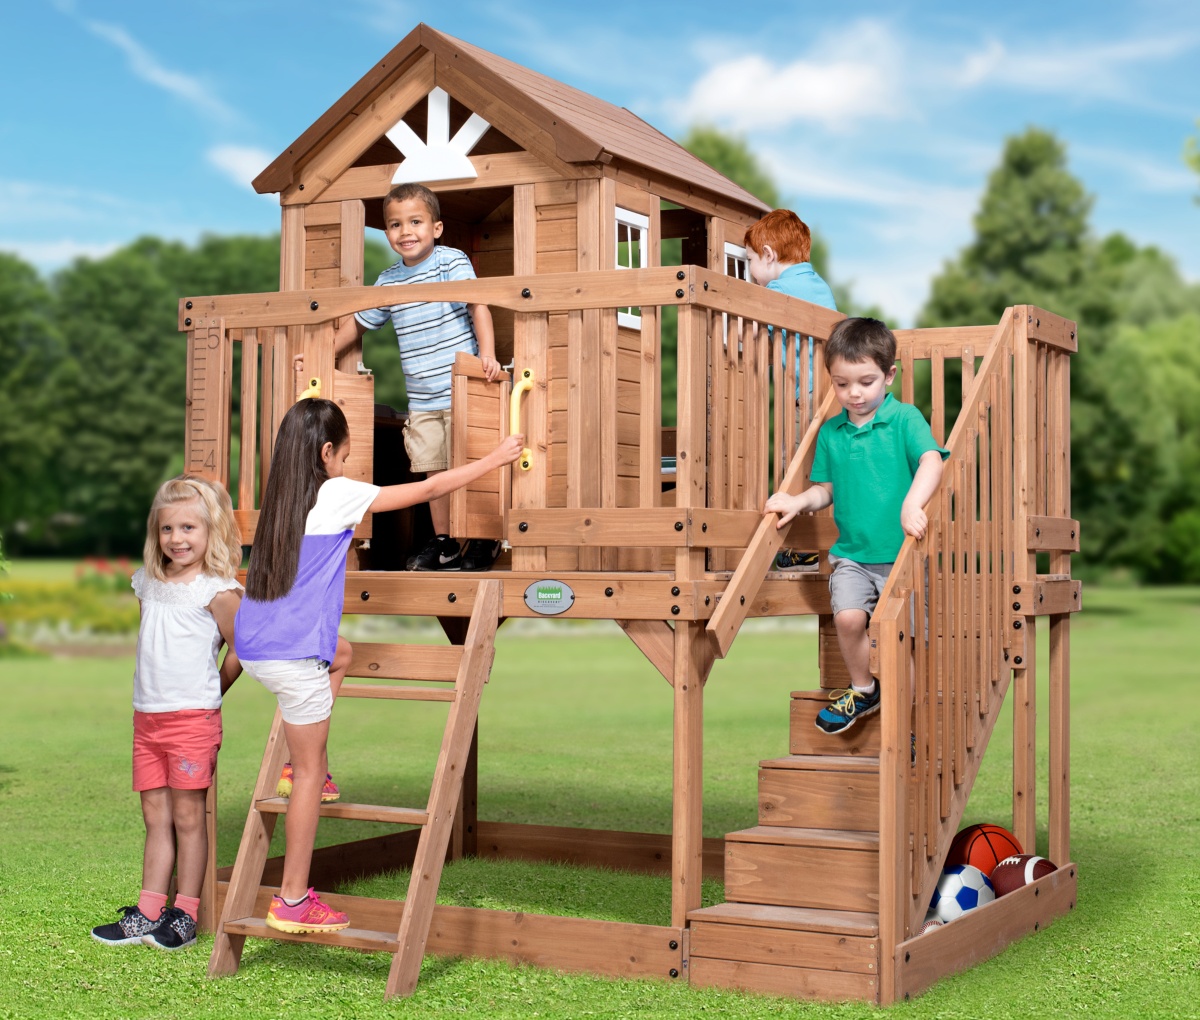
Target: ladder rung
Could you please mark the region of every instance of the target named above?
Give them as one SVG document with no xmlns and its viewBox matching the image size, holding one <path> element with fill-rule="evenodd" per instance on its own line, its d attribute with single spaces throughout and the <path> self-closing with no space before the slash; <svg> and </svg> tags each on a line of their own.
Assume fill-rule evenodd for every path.
<svg viewBox="0 0 1200 1020">
<path fill-rule="evenodd" d="M 395 700 L 442 702 L 453 702 L 457 695 L 454 689 L 415 687 L 399 687 L 387 685 L 367 684 L 348 684 L 344 683 L 339 690 L 339 697 L 388 699 Z"/>
<path fill-rule="evenodd" d="M 365 929 L 348 928 L 332 932 L 292 933 L 282 932 L 267 925 L 264 918 L 246 917 L 225 922 L 223 928 L 225 933 L 242 936 L 317 943 L 366 950 L 382 951 L 395 953 L 398 948 L 396 934 Z"/>
<path fill-rule="evenodd" d="M 393 824 L 416 825 L 425 825 L 428 820 L 428 813 L 421 809 L 375 805 L 337 802 L 320 804 L 320 817 L 384 822 Z M 285 814 L 288 808 L 289 798 L 275 797 L 256 801 L 255 806 L 259 812 L 270 814 Z"/>
<path fill-rule="evenodd" d="M 456 679 L 463 653 L 463 646 L 447 645 L 421 645 L 354 642 L 352 661 L 346 675 L 352 677 L 450 682 Z"/>
</svg>

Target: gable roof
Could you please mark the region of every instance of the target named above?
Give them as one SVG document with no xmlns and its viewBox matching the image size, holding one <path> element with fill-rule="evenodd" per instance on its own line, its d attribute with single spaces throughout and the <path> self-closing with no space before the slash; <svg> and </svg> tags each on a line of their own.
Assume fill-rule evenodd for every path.
<svg viewBox="0 0 1200 1020">
<path fill-rule="evenodd" d="M 360 108 L 402 75 L 426 52 L 452 63 L 460 74 L 484 81 L 498 100 L 521 110 L 553 143 L 557 157 L 569 163 L 625 161 L 744 206 L 751 211 L 767 212 L 768 206 L 628 110 L 609 103 L 420 23 L 258 176 L 252 184 L 258 193 L 280 192 L 292 183 L 296 168 L 355 116 Z"/>
</svg>

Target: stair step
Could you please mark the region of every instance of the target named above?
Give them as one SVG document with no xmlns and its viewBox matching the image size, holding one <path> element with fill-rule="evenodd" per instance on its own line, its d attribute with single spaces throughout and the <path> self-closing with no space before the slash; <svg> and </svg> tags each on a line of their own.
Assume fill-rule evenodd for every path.
<svg viewBox="0 0 1200 1020">
<path fill-rule="evenodd" d="M 880 842 L 878 832 L 766 825 L 759 825 L 725 834 L 726 843 L 756 843 L 829 849 L 841 849 L 870 852 L 878 852 Z"/>
<path fill-rule="evenodd" d="M 726 899 L 731 902 L 842 911 L 874 913 L 878 911 L 879 838 L 877 833 L 766 825 L 727 834 L 724 877 Z"/>
<path fill-rule="evenodd" d="M 280 931 L 267 925 L 264 918 L 246 917 L 224 922 L 223 929 L 225 934 L 329 945 L 372 951 L 395 953 L 398 947 L 396 932 L 384 932 L 365 929 L 348 928 L 336 931 L 307 933 L 289 933 Z"/>
<path fill-rule="evenodd" d="M 760 768 L 829 772 L 878 773 L 879 757 L 867 756 L 816 754 L 792 754 L 787 756 L 759 761 Z"/>
<path fill-rule="evenodd" d="M 688 921 L 816 932 L 852 937 L 877 937 L 879 929 L 877 914 L 853 911 L 831 910 L 745 903 L 726 902 L 691 911 L 687 915 Z"/>
<path fill-rule="evenodd" d="M 353 647 L 353 657 L 346 676 L 360 678 L 378 678 L 395 680 L 453 682 L 457 676 L 464 648 L 456 645 L 415 645 L 363 642 L 355 641 Z"/>
<path fill-rule="evenodd" d="M 789 751 L 797 755 L 811 755 L 878 756 L 880 752 L 880 712 L 863 719 L 848 730 L 837 734 L 828 734 L 816 728 L 814 721 L 819 711 L 829 703 L 829 690 L 796 691 L 791 694 Z"/>
<path fill-rule="evenodd" d="M 878 830 L 880 781 L 877 759 L 839 756 L 791 756 L 762 763 L 759 772 L 758 797 L 758 819 L 761 824 L 772 826 L 798 826 L 867 831 Z"/>
<path fill-rule="evenodd" d="M 381 685 L 382 684 L 360 684 L 344 683 L 339 690 L 338 697 L 355 698 L 368 698 L 411 701 L 454 702 L 458 695 L 454 689 Z"/>
<path fill-rule="evenodd" d="M 320 804 L 320 817 L 372 821 L 406 825 L 425 825 L 428 820 L 428 813 L 423 809 L 339 802 Z M 256 801 L 255 806 L 259 812 L 270 814 L 286 814 L 290 798 L 274 797 Z"/>
</svg>

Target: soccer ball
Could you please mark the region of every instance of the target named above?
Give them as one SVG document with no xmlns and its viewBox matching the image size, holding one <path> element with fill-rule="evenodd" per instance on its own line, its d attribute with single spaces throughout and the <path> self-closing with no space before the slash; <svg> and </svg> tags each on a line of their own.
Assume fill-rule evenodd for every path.
<svg viewBox="0 0 1200 1020">
<path fill-rule="evenodd" d="M 931 902 L 930 909 L 940 920 L 947 923 L 959 917 L 965 912 L 995 899 L 993 887 L 987 877 L 977 868 L 970 865 L 952 865 L 944 868 Z"/>
</svg>

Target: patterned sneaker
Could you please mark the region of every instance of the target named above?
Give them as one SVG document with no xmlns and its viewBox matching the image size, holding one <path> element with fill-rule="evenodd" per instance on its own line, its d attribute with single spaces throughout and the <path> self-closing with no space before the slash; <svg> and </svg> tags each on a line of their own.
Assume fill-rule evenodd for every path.
<svg viewBox="0 0 1200 1020">
<path fill-rule="evenodd" d="M 819 564 L 819 552 L 804 552 L 788 549 L 781 549 L 774 560 L 773 569 L 779 571 L 805 569 L 814 567 Z"/>
<path fill-rule="evenodd" d="M 462 571 L 480 571 L 489 569 L 501 553 L 501 544 L 500 540 L 474 539 L 469 539 L 462 557 L 461 567 Z"/>
<path fill-rule="evenodd" d="M 442 535 L 434 538 L 418 553 L 407 560 L 406 569 L 412 571 L 446 571 L 459 570 L 462 563 L 461 551 L 458 542 L 448 536 Z"/>
<path fill-rule="evenodd" d="M 291 797 L 294 776 L 292 764 L 288 761 L 283 767 L 280 779 L 277 784 L 276 795 L 282 797 Z M 332 779 L 331 774 L 327 773 L 322 789 L 321 802 L 326 803 L 337 801 L 340 796 L 340 790 Z"/>
<path fill-rule="evenodd" d="M 862 718 L 879 710 L 881 702 L 881 691 L 877 681 L 874 690 L 869 693 L 860 692 L 852 688 L 831 692 L 830 697 L 831 704 L 820 711 L 815 720 L 816 727 L 826 733 L 838 733 L 850 728 Z"/>
<path fill-rule="evenodd" d="M 279 896 L 273 896 L 265 921 L 267 925 L 277 930 L 292 933 L 308 933 L 341 930 L 350 926 L 347 914 L 334 910 L 320 900 L 314 889 L 309 888 L 305 898 L 296 906 L 289 905 Z"/>
<path fill-rule="evenodd" d="M 135 906 L 121 907 L 123 915 L 118 921 L 91 929 L 91 936 L 98 941 L 113 946 L 141 944 L 143 936 L 149 932 L 158 922 L 150 920 Z"/>
<path fill-rule="evenodd" d="M 157 924 L 140 940 L 146 945 L 167 951 L 173 951 L 189 947 L 196 943 L 196 922 L 182 909 L 173 906 L 164 908 Z"/>
</svg>

